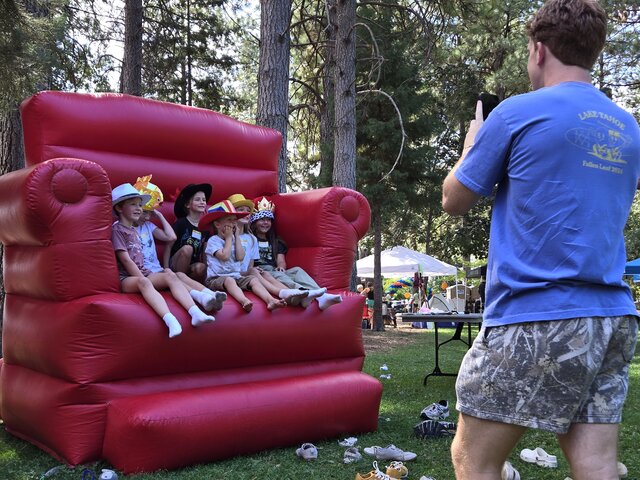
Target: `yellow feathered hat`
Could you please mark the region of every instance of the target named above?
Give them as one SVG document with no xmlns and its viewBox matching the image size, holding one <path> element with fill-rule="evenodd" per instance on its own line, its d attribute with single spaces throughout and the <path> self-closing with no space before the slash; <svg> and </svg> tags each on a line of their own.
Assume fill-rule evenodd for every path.
<svg viewBox="0 0 640 480">
<path fill-rule="evenodd" d="M 164 201 L 162 191 L 156 185 L 150 182 L 152 175 L 150 174 L 146 176 L 139 177 L 133 187 L 142 194 L 150 195 L 151 199 L 147 203 L 142 206 L 143 210 L 150 211 L 155 210 Z"/>
</svg>

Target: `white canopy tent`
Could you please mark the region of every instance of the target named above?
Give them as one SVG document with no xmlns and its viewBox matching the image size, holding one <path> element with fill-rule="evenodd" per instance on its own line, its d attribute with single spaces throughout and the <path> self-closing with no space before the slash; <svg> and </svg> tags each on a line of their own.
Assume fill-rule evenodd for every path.
<svg viewBox="0 0 640 480">
<path fill-rule="evenodd" d="M 408 276 L 418 272 L 423 276 L 457 275 L 457 268 L 428 255 L 401 246 L 397 246 L 381 252 L 381 275 L 388 278 Z M 357 276 L 366 278 L 370 278 L 374 277 L 374 255 L 370 255 L 357 261 Z"/>
</svg>

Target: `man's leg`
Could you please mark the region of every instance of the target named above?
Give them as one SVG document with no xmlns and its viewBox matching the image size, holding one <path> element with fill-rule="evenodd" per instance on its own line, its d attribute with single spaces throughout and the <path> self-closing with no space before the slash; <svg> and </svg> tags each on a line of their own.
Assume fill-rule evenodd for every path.
<svg viewBox="0 0 640 480">
<path fill-rule="evenodd" d="M 453 463 L 457 480 L 500 480 L 502 466 L 512 450 L 527 429 L 521 426 L 480 419 L 460 412 L 458 425 L 451 449 Z"/>
<path fill-rule="evenodd" d="M 567 434 L 558 435 L 559 442 L 565 456 L 570 464 L 573 480 L 588 480 L 592 479 L 605 480 L 618 480 L 617 467 L 617 454 L 618 424 L 598 424 L 576 423 L 571 425 Z"/>
</svg>

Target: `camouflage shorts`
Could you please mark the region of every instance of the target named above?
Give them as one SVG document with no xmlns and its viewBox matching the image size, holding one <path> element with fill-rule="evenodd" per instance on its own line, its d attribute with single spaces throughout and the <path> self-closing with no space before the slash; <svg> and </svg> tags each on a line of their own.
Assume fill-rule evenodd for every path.
<svg viewBox="0 0 640 480">
<path fill-rule="evenodd" d="M 618 317 L 592 317 L 553 321 L 534 322 L 487 328 L 483 327 L 462 363 L 456 384 L 457 408 L 460 412 L 483 419 L 547 430 L 556 433 L 566 433 L 572 423 L 619 423 L 628 388 L 629 367 L 634 353 L 638 331 L 638 322 L 635 316 Z"/>
</svg>

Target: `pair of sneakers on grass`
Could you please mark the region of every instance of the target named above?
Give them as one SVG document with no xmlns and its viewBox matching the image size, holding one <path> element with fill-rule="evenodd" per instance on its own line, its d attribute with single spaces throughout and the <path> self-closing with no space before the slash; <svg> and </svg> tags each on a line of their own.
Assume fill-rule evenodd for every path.
<svg viewBox="0 0 640 480">
<path fill-rule="evenodd" d="M 457 425 L 453 422 L 442 421 L 449 417 L 449 409 L 447 400 L 440 400 L 439 402 L 433 403 L 422 410 L 420 416 L 424 420 L 413 427 L 415 436 L 421 439 L 445 437 L 451 437 L 455 435 Z"/>
<path fill-rule="evenodd" d="M 354 480 L 386 480 L 407 479 L 409 473 L 408 469 L 401 461 L 392 461 L 386 468 L 384 473 L 378 467 L 377 461 L 374 461 L 372 465 L 374 469 L 367 473 L 363 474 L 357 473 Z M 422 476 L 419 480 L 433 480 L 432 477 Z"/>
</svg>

